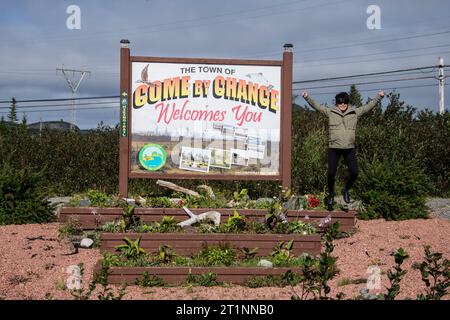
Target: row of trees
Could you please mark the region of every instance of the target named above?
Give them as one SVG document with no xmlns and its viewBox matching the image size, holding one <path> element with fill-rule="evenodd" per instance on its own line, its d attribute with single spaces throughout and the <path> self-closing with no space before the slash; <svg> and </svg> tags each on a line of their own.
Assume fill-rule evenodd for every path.
<svg viewBox="0 0 450 320">
<path fill-rule="evenodd" d="M 418 111 L 400 100 L 400 95 L 394 92 L 387 95 L 388 105 L 383 111 L 380 104 L 359 120 L 356 144 L 360 169 L 360 175 L 353 191 L 354 195 L 365 201 L 369 205 L 368 217 L 377 217 L 376 211 L 383 211 L 385 207 L 395 207 L 396 202 L 409 209 L 418 207 L 417 217 L 424 211 L 424 197 L 431 195 L 450 196 L 450 145 L 450 114 L 447 112 L 441 115 L 427 110 Z M 32 133 L 25 125 L 9 126 L 2 123 L 0 127 L 0 161 L 10 164 L 15 169 L 29 168 L 35 171 L 42 171 L 40 186 L 49 189 L 53 194 L 66 195 L 94 188 L 110 193 L 118 193 L 118 163 L 119 155 L 118 138 L 119 134 L 118 127 L 113 128 L 101 126 L 87 134 L 44 130 L 39 134 Z M 327 123 L 325 117 L 305 106 L 295 105 L 293 109 L 292 174 L 292 187 L 294 191 L 303 194 L 324 192 L 326 187 L 326 175 Z M 200 181 L 226 193 L 247 187 L 251 197 L 271 197 L 278 186 L 277 182 L 249 181 Z M 159 188 L 154 181 L 134 179 L 130 181 L 130 192 L 137 194 L 165 195 L 167 191 Z M 362 97 L 353 86 L 350 91 L 351 102 L 359 107 L 362 103 Z M 345 181 L 346 169 L 341 162 L 338 169 L 337 188 Z M 173 181 L 188 187 L 199 184 L 198 180 Z"/>
</svg>

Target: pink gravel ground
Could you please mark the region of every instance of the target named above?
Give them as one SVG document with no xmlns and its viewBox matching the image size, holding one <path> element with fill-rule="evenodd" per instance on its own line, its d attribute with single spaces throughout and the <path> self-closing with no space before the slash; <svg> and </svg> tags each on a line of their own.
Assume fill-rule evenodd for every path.
<svg viewBox="0 0 450 320">
<path fill-rule="evenodd" d="M 341 272 L 331 283 L 332 290 L 331 297 L 340 292 L 346 293 L 346 299 L 358 296 L 360 289 L 366 287 L 366 283 L 354 284 L 345 284 L 356 279 L 368 279 L 368 266 L 375 265 L 381 269 L 381 289 L 369 291 L 372 293 L 384 292 L 389 283 L 385 272 L 394 265 L 394 258 L 388 254 L 402 246 L 411 256 L 403 265 L 408 272 L 401 283 L 400 299 L 413 298 L 424 289 L 419 272 L 411 268 L 413 262 L 422 261 L 424 244 L 430 244 L 433 252 L 442 252 L 446 258 L 450 260 L 450 221 L 435 217 L 427 220 L 413 220 L 398 222 L 388 222 L 383 220 L 357 221 L 357 232 L 348 238 L 336 240 L 334 255 L 338 257 L 338 266 Z M 94 264 L 101 256 L 98 249 L 79 249 L 79 254 L 65 255 L 70 252 L 69 246 L 58 239 L 59 223 L 39 225 L 13 225 L 0 227 L 0 299 L 72 299 L 71 293 L 63 287 L 67 276 L 65 271 L 68 266 L 83 262 L 86 270 L 83 279 L 84 287 L 90 281 Z M 127 287 L 124 299 L 273 299 L 290 299 L 292 294 L 301 290 L 297 288 L 258 288 L 254 289 L 234 285 L 229 287 L 196 287 L 140 288 L 136 286 Z M 27 239 L 40 236 L 44 239 L 31 240 Z M 448 294 L 445 299 L 450 299 Z"/>
</svg>

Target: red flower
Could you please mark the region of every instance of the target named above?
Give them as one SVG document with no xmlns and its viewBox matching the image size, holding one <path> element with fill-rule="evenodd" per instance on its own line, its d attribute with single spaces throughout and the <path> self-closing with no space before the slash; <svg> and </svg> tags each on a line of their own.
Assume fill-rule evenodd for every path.
<svg viewBox="0 0 450 320">
<path fill-rule="evenodd" d="M 311 197 L 308 197 L 308 206 L 313 208 L 318 206 L 320 202 L 320 200 L 313 196 L 309 196 Z"/>
</svg>

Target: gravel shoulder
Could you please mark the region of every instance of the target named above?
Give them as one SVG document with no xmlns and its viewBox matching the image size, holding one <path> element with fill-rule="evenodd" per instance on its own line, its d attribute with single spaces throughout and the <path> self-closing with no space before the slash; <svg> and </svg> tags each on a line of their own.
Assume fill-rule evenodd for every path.
<svg viewBox="0 0 450 320">
<path fill-rule="evenodd" d="M 360 289 L 366 287 L 369 266 L 379 267 L 381 274 L 381 289 L 369 291 L 371 293 L 384 292 L 389 283 L 386 273 L 394 264 L 394 260 L 390 253 L 401 247 L 409 253 L 410 257 L 403 266 L 408 272 L 401 283 L 400 299 L 413 298 L 424 289 L 419 272 L 411 268 L 413 262 L 422 261 L 424 245 L 429 244 L 434 252 L 442 252 L 445 258 L 450 259 L 450 221 L 441 214 L 433 214 L 431 219 L 390 222 L 382 220 L 357 221 L 357 231 L 352 236 L 335 241 L 335 254 L 338 258 L 339 275 L 331 282 L 332 296 L 339 292 L 345 293 L 347 299 L 358 296 Z M 0 299 L 72 299 L 71 293 L 63 288 L 67 277 L 66 270 L 68 266 L 84 262 L 85 274 L 82 281 L 86 287 L 90 280 L 94 264 L 102 257 L 98 249 L 79 249 L 78 254 L 72 254 L 68 244 L 58 239 L 59 223 L 0 226 L 0 239 L 2 246 L 0 253 Z M 235 285 L 228 287 L 184 287 L 150 288 L 142 289 L 136 286 L 128 286 L 124 299 L 268 299 L 290 299 L 293 293 L 300 292 L 300 288 L 259 288 L 253 289 Z M 439 202 L 444 212 L 448 202 Z M 445 299 L 450 299 L 448 294 Z"/>
</svg>

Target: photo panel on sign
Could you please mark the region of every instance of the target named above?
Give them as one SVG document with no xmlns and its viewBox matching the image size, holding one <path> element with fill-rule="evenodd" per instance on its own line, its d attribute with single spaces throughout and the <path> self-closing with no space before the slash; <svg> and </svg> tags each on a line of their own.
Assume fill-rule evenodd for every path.
<svg viewBox="0 0 450 320">
<path fill-rule="evenodd" d="M 211 150 L 196 148 L 187 147 L 183 146 L 181 150 L 181 154 L 179 168 L 183 170 L 195 171 L 207 173 L 209 170 L 211 158 Z"/>
<path fill-rule="evenodd" d="M 209 148 L 210 151 L 211 149 L 211 156 L 210 167 L 215 167 L 220 168 L 229 169 L 231 168 L 232 160 L 231 161 L 232 154 L 230 150 L 219 149 L 215 148 Z"/>
<path fill-rule="evenodd" d="M 244 166 L 248 166 L 248 160 L 247 151 L 243 149 L 233 149 L 233 147 L 230 151 L 232 156 L 231 157 L 231 163 L 234 165 Z"/>
</svg>

